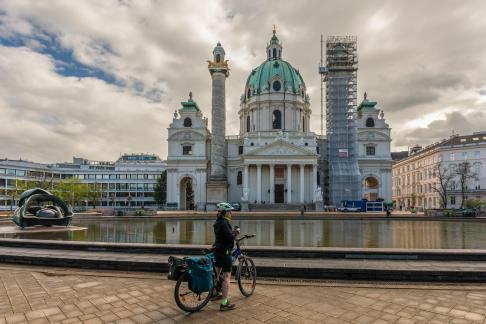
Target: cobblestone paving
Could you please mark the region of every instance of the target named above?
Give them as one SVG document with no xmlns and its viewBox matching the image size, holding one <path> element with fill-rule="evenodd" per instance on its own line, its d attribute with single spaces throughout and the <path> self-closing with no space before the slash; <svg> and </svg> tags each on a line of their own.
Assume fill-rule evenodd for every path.
<svg viewBox="0 0 486 324">
<path fill-rule="evenodd" d="M 254 296 L 247 298 L 241 296 L 236 286 L 232 286 L 231 300 L 237 304 L 238 309 L 230 312 L 219 313 L 217 303 L 212 303 L 201 312 L 190 315 L 184 313 L 177 308 L 173 300 L 174 282 L 165 280 L 163 275 L 113 272 L 92 272 L 77 270 L 0 265 L 0 324 L 7 323 L 229 323 L 237 322 L 244 323 L 411 323 L 486 323 L 486 285 L 414 285 L 358 284 L 350 283 L 295 285 L 267 283 L 258 285 Z"/>
</svg>

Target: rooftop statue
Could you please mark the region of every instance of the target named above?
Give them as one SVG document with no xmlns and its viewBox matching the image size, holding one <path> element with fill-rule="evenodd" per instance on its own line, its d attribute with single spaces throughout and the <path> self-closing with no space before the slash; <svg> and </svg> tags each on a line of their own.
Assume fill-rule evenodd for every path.
<svg viewBox="0 0 486 324">
<path fill-rule="evenodd" d="M 11 219 L 19 226 L 23 228 L 37 225 L 50 226 L 54 225 L 63 226 L 68 226 L 71 221 L 73 213 L 72 211 L 63 200 L 47 191 L 39 188 L 27 190 L 21 194 L 18 202 L 18 206 Z"/>
</svg>

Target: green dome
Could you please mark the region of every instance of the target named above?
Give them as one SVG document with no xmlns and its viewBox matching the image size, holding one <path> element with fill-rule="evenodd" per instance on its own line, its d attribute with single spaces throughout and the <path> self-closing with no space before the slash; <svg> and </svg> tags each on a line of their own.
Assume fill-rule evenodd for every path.
<svg viewBox="0 0 486 324">
<path fill-rule="evenodd" d="M 304 87 L 304 96 L 305 94 L 305 84 L 302 77 L 297 69 L 296 69 L 289 63 L 285 61 L 277 59 L 269 60 L 264 62 L 258 67 L 251 72 L 247 80 L 245 88 L 245 95 L 248 95 L 248 89 L 251 93 L 250 97 L 271 89 L 274 81 L 278 79 L 282 84 L 279 93 L 290 88 L 293 93 L 298 93 L 302 95 L 300 89 Z M 276 91 L 273 88 L 272 91 Z"/>
</svg>

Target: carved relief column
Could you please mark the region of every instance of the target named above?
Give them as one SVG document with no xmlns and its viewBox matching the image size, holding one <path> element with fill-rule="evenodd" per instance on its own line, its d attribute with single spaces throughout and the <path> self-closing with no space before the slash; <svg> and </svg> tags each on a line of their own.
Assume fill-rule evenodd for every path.
<svg viewBox="0 0 486 324">
<path fill-rule="evenodd" d="M 261 164 L 257 164 L 257 203 L 260 204 L 262 199 L 261 198 L 261 185 L 262 187 L 261 180 L 261 170 L 262 166 Z"/>
<path fill-rule="evenodd" d="M 319 199 L 315 199 L 318 197 L 315 197 L 317 189 L 317 165 L 313 164 L 312 167 L 312 182 L 311 180 L 312 186 L 312 198 L 313 202 L 315 202 Z"/>
<path fill-rule="evenodd" d="M 292 183 L 291 176 L 292 178 L 291 170 L 292 166 L 291 164 L 287 164 L 287 204 L 289 204 L 292 202 L 291 193 Z"/>
<path fill-rule="evenodd" d="M 270 169 L 270 180 L 269 178 L 270 184 L 270 204 L 274 204 L 275 203 L 274 186 L 275 188 L 274 181 L 274 164 L 271 164 L 269 165 Z"/>
<path fill-rule="evenodd" d="M 305 191 L 304 186 L 304 174 L 305 166 L 304 164 L 300 164 L 300 203 L 303 204 L 304 202 L 304 195 Z"/>
</svg>

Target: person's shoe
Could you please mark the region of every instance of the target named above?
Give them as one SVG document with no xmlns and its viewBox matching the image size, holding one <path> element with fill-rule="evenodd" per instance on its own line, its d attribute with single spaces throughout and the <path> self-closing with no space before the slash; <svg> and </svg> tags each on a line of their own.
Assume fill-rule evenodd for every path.
<svg viewBox="0 0 486 324">
<path fill-rule="evenodd" d="M 223 305 L 221 303 L 220 307 L 220 311 L 227 311 L 232 310 L 236 308 L 236 305 L 235 304 L 231 304 L 228 300 L 227 304 Z"/>
</svg>

